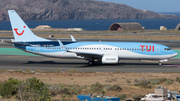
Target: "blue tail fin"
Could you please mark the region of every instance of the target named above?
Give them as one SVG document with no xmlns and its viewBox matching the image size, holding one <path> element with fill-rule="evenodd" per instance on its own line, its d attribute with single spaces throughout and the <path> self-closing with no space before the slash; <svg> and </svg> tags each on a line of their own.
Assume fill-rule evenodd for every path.
<svg viewBox="0 0 180 101">
<path fill-rule="evenodd" d="M 25 42 L 40 41 L 49 41 L 49 40 L 36 36 L 29 28 L 19 16 L 14 10 L 8 10 L 8 12 L 10 20 L 13 33 L 15 40 L 15 42 Z"/>
</svg>

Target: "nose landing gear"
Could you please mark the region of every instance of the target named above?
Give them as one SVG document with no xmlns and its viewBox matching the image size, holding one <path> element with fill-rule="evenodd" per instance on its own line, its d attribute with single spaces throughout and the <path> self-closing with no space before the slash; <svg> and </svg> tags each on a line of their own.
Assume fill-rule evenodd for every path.
<svg viewBox="0 0 180 101">
<path fill-rule="evenodd" d="M 161 62 L 159 62 L 159 66 L 161 66 Z"/>
<path fill-rule="evenodd" d="M 159 65 L 161 66 L 162 65 L 161 62 L 165 62 L 169 60 L 167 59 L 163 59 L 165 60 L 159 60 Z"/>
</svg>

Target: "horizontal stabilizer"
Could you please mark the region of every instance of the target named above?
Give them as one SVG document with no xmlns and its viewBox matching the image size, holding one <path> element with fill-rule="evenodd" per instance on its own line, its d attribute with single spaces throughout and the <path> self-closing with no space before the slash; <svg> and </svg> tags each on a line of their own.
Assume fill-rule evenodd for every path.
<svg viewBox="0 0 180 101">
<path fill-rule="evenodd" d="M 3 40 L 3 42 L 16 45 L 22 46 L 26 46 L 30 44 L 28 44 L 23 42 L 14 42 L 7 40 Z"/>
</svg>

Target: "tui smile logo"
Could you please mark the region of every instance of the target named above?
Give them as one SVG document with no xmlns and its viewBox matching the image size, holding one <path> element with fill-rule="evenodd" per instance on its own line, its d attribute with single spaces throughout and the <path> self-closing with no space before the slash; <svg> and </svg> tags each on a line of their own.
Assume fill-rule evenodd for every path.
<svg viewBox="0 0 180 101">
<path fill-rule="evenodd" d="M 17 29 L 18 31 L 18 28 L 14 28 L 15 31 L 17 35 L 21 36 L 24 32 L 24 30 L 20 33 L 18 33 Z M 26 26 L 23 26 L 23 28 L 26 28 Z"/>
</svg>

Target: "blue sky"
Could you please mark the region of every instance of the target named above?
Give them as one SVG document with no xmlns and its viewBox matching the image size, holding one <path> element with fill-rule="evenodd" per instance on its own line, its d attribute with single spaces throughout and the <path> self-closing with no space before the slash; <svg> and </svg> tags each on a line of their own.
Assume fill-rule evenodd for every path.
<svg viewBox="0 0 180 101">
<path fill-rule="evenodd" d="M 116 3 L 125 4 L 127 5 L 135 8 L 144 10 L 148 10 L 156 12 L 180 12 L 180 0 L 96 0 L 99 1 L 112 2 Z"/>
</svg>

